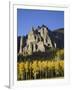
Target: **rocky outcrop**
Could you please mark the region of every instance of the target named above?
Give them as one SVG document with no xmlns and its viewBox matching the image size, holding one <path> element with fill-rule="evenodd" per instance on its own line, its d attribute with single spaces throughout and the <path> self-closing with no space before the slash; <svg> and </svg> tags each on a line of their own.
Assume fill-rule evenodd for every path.
<svg viewBox="0 0 72 90">
<path fill-rule="evenodd" d="M 54 34 L 56 33 L 52 34 L 54 33 L 52 32 L 48 29 L 49 28 L 44 25 L 43 25 L 40 27 L 39 25 L 37 29 L 34 29 L 32 26 L 32 29 L 28 34 L 25 38 L 25 36 L 20 36 L 22 37 L 18 38 L 18 52 L 19 54 L 23 54 L 24 56 L 27 55 L 31 55 L 35 52 L 40 52 L 38 51 L 43 52 L 44 52 L 49 48 L 56 48 L 57 46 L 56 38 Z"/>
</svg>

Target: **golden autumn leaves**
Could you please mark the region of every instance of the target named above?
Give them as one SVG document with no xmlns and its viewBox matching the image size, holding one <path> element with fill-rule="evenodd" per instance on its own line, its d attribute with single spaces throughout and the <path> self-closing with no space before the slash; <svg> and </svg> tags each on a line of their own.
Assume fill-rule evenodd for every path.
<svg viewBox="0 0 72 90">
<path fill-rule="evenodd" d="M 49 78 L 53 77 L 51 78 L 56 77 L 61 77 L 62 76 L 63 78 L 64 74 L 64 61 L 62 60 L 56 60 L 58 61 L 54 60 L 51 61 L 47 60 L 41 60 L 43 61 L 39 60 L 40 61 L 37 60 L 33 61 L 35 60 L 31 61 L 28 61 L 17 63 L 17 72 L 18 74 L 17 79 L 20 80 L 27 80 L 36 79 L 40 79 L 41 78 L 42 79 Z"/>
<path fill-rule="evenodd" d="M 17 80 L 29 80 L 38 79 L 42 79 L 53 78 L 64 77 L 64 49 L 59 49 L 61 50 L 54 51 L 53 54 L 53 58 L 49 59 L 43 59 L 42 56 L 40 60 L 40 57 L 37 61 L 37 59 L 31 59 L 33 60 L 29 59 L 22 60 L 22 58 L 20 62 L 17 62 Z"/>
</svg>

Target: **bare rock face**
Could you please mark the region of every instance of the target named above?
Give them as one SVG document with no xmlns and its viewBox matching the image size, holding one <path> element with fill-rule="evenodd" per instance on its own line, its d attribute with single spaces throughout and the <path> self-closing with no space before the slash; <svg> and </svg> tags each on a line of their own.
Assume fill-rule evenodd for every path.
<svg viewBox="0 0 72 90">
<path fill-rule="evenodd" d="M 32 26 L 32 30 L 28 33 L 26 40 L 25 41 L 23 37 L 20 38 L 20 42 L 19 53 L 23 54 L 24 56 L 27 55 L 31 55 L 35 52 L 41 51 L 39 52 L 45 52 L 46 50 L 46 48 L 56 48 L 56 44 L 55 40 L 53 41 L 50 36 L 50 33 L 48 29 L 45 25 L 43 25 L 40 27 L 39 25 L 37 29 L 34 29 Z"/>
<path fill-rule="evenodd" d="M 41 41 L 37 43 L 38 48 L 37 51 L 45 52 L 45 50 L 44 43 Z"/>
<path fill-rule="evenodd" d="M 23 48 L 23 37 L 21 37 L 20 42 L 20 48 L 19 53 L 22 53 L 23 51 L 22 46 Z"/>
</svg>

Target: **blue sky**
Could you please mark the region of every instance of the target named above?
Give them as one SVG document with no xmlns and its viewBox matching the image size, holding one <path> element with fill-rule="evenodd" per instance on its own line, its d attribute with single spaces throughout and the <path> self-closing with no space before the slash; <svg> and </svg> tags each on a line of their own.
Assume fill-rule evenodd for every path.
<svg viewBox="0 0 72 90">
<path fill-rule="evenodd" d="M 18 36 L 20 36 L 28 34 L 28 32 L 30 32 L 32 27 L 37 28 L 38 25 L 41 26 L 44 24 L 45 25 L 51 30 L 53 31 L 54 30 L 60 28 L 64 28 L 64 11 L 56 11 L 52 10 L 54 11 L 48 10 L 39 10 L 25 9 L 17 9 L 17 26 Z"/>
</svg>

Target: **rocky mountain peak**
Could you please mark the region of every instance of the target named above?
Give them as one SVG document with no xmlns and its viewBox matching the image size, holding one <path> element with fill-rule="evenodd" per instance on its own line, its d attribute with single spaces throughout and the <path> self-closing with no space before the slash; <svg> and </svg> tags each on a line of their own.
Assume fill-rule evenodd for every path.
<svg viewBox="0 0 72 90">
<path fill-rule="evenodd" d="M 40 52 L 38 51 L 43 52 L 47 52 L 45 51 L 49 48 L 58 48 L 58 44 L 57 46 L 58 43 L 58 39 L 56 38 L 54 34 L 56 33 L 55 31 L 55 33 L 51 31 L 49 31 L 48 27 L 44 25 L 40 26 L 42 27 L 38 26 L 35 30 L 33 26 L 32 29 L 28 34 L 26 39 L 24 36 L 24 38 L 22 37 L 20 37 L 20 40 L 18 37 L 18 53 L 25 55 L 23 56 L 27 55 L 31 55 L 35 52 Z M 60 43 L 61 41 L 62 40 L 59 41 Z M 58 37 L 60 38 L 59 35 Z"/>
</svg>

